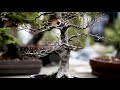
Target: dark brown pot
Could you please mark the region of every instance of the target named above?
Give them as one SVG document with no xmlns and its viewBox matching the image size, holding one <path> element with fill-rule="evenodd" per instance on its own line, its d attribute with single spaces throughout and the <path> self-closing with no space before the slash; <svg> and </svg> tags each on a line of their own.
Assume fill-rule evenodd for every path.
<svg viewBox="0 0 120 90">
<path fill-rule="evenodd" d="M 100 77 L 105 77 L 105 78 L 107 77 L 110 78 L 108 77 L 113 78 L 111 77 L 115 78 L 114 77 L 120 78 L 120 62 L 111 62 L 108 60 L 102 60 L 102 58 L 95 58 L 90 60 L 90 65 L 92 69 L 92 73 Z"/>
<path fill-rule="evenodd" d="M 18 60 L 20 61 L 14 60 L 0 60 L 0 75 L 20 75 L 27 74 L 25 75 L 32 74 L 38 74 L 40 72 L 42 65 L 42 61 L 40 60 Z"/>
</svg>

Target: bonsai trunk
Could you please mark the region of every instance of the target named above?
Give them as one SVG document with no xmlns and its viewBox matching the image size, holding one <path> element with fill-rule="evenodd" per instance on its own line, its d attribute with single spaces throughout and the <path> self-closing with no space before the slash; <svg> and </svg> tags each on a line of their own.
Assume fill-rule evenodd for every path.
<svg viewBox="0 0 120 90">
<path fill-rule="evenodd" d="M 116 58 L 119 58 L 120 60 L 120 46 L 117 50 Z"/>
<path fill-rule="evenodd" d="M 64 76 L 64 75 L 68 77 L 68 78 L 72 78 L 72 77 L 69 73 L 68 71 L 69 67 L 69 63 L 70 51 L 71 51 L 67 45 L 66 47 L 66 43 L 68 45 L 66 33 L 68 27 L 63 27 L 61 31 L 61 39 L 62 43 L 61 41 L 62 45 L 60 48 L 60 54 L 61 60 L 60 65 L 58 69 L 57 78 L 60 78 Z"/>
<path fill-rule="evenodd" d="M 115 47 L 117 51 L 117 55 L 116 53 L 115 57 L 120 59 L 120 44 L 118 42 L 115 46 Z"/>
<path fill-rule="evenodd" d="M 64 76 L 64 75 L 68 77 L 68 78 L 72 78 L 68 71 L 69 67 L 69 60 L 70 54 L 70 50 L 64 47 L 61 47 L 61 55 L 60 53 L 61 60 L 60 65 L 58 69 L 57 78 L 60 78 Z"/>
</svg>

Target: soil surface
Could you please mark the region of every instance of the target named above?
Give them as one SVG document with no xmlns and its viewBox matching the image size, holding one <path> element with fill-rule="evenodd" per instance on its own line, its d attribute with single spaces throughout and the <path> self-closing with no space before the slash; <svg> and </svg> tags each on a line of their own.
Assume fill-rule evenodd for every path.
<svg viewBox="0 0 120 90">
<path fill-rule="evenodd" d="M 19 58 L 15 58 L 7 56 L 0 56 L 0 62 L 1 60 L 6 61 L 10 60 L 21 61 L 27 61 L 27 60 L 31 61 L 38 60 L 37 58 L 33 57 L 26 56 L 24 57 Z"/>
<path fill-rule="evenodd" d="M 104 56 L 100 57 L 94 59 L 100 61 L 101 61 L 101 60 L 106 62 L 115 63 L 120 63 L 120 59 L 113 57 Z"/>
</svg>

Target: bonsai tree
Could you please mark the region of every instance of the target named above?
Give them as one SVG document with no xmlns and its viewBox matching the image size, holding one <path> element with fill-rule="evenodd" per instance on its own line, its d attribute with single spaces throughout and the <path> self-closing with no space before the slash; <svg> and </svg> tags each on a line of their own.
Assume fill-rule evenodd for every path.
<svg viewBox="0 0 120 90">
<path fill-rule="evenodd" d="M 20 41 L 18 41 L 15 39 L 14 38 L 12 35 L 8 34 L 8 31 L 11 29 L 7 28 L 0 28 L 0 46 L 3 46 L 7 44 L 14 43 L 12 44 L 16 44 Z"/>
<path fill-rule="evenodd" d="M 24 47 L 20 45 L 21 43 L 19 39 L 17 37 L 17 31 L 19 26 L 23 26 L 28 24 L 32 26 L 32 28 L 40 27 L 38 26 L 41 25 L 40 21 L 34 19 L 38 16 L 38 13 L 36 12 L 0 12 L 0 67 L 0 75 L 13 75 L 17 74 L 21 75 L 25 74 L 32 74 L 39 73 L 42 66 L 42 61 L 39 59 L 34 57 L 34 58 L 24 55 L 23 56 L 17 53 L 18 51 L 26 47 Z"/>
<path fill-rule="evenodd" d="M 104 45 L 109 46 L 107 45 L 112 45 L 117 52 L 117 53 L 114 54 L 114 56 L 108 56 L 106 55 L 92 59 L 91 58 L 90 63 L 92 70 L 92 72 L 93 74 L 103 78 L 120 78 L 120 74 L 119 71 L 120 73 L 119 69 L 120 71 L 119 65 L 120 67 L 120 38 L 119 40 L 120 36 L 120 19 L 119 18 L 115 19 L 115 21 L 113 25 L 112 26 L 110 22 L 110 25 L 105 28 L 105 37 L 103 38 L 104 40 Z M 113 52 L 109 52 L 110 54 Z"/>
<path fill-rule="evenodd" d="M 34 35 L 33 39 L 31 39 L 27 46 L 24 49 L 24 47 L 18 50 L 17 53 L 18 54 L 22 56 L 26 55 L 29 56 L 34 56 L 40 58 L 40 57 L 44 57 L 48 55 L 53 52 L 57 53 L 59 55 L 60 59 L 61 62 L 55 77 L 60 78 L 61 78 L 64 76 L 69 77 L 67 78 L 72 78 L 68 71 L 69 67 L 69 59 L 71 50 L 76 50 L 81 49 L 84 47 L 84 43 L 83 42 L 87 36 L 88 35 L 85 31 L 86 29 L 90 27 L 95 23 L 96 23 L 100 20 L 99 17 L 102 14 L 98 12 L 2 12 L 1 15 L 1 25 L 2 29 L 4 26 L 4 22 L 8 21 L 8 20 L 12 22 L 12 24 L 10 24 L 6 27 L 9 27 L 13 25 L 18 26 L 16 25 L 24 24 L 28 23 L 32 25 L 32 27 L 29 32 Z M 45 45 L 39 45 L 38 43 L 41 38 L 44 34 L 45 32 L 49 32 L 53 30 L 54 29 L 59 29 L 60 33 L 60 37 L 56 37 L 58 38 L 58 42 L 56 43 L 54 43 L 54 45 L 49 42 L 49 38 Z M 86 16 L 90 16 L 90 20 L 87 20 L 87 22 L 84 20 Z M 29 44 L 34 44 L 38 46 L 32 46 Z M 42 20 L 39 18 L 44 17 Z M 25 30 L 24 28 L 23 30 Z"/>
<path fill-rule="evenodd" d="M 72 78 L 68 71 L 69 67 L 69 59 L 71 50 L 75 50 L 82 49 L 84 45 L 82 46 L 81 47 L 82 38 L 83 38 L 87 37 L 87 33 L 84 32 L 84 30 L 91 26 L 99 21 L 99 19 L 98 17 L 102 14 L 98 12 L 40 12 L 39 17 L 36 18 L 38 18 L 42 16 L 48 16 L 47 20 L 43 20 L 43 24 L 40 28 L 36 29 L 31 29 L 30 32 L 35 35 L 39 35 L 44 32 L 50 31 L 55 28 L 60 30 L 60 38 L 58 37 L 60 40 L 60 42 L 56 44 L 52 45 L 50 45 L 48 41 L 45 46 L 42 46 L 38 45 L 38 46 L 34 48 L 35 47 L 29 47 L 29 49 L 28 50 L 24 50 L 24 49 L 19 52 L 19 54 L 32 55 L 34 55 L 40 57 L 44 57 L 49 54 L 53 52 L 55 52 L 59 55 L 61 60 L 56 77 L 59 78 L 63 78 L 61 77 L 65 76 L 69 78 Z M 86 24 L 83 19 L 85 15 L 87 15 L 91 17 L 91 21 L 90 19 Z M 74 35 L 72 35 L 71 36 L 70 31 L 73 31 L 74 29 Z M 34 37 L 33 39 L 35 39 Z"/>
<path fill-rule="evenodd" d="M 105 45 L 113 45 L 117 51 L 117 55 L 116 53 L 115 57 L 120 58 L 120 38 L 119 40 L 120 32 L 120 19 L 118 19 L 120 18 L 116 19 L 114 24 L 113 27 L 107 27 L 105 31 L 105 37 L 110 39 L 109 42 L 106 38 L 105 41 Z M 113 39 L 114 37 L 114 41 Z"/>
<path fill-rule="evenodd" d="M 39 27 L 39 25 L 41 25 L 40 21 L 34 19 L 38 16 L 38 13 L 36 12 L 0 12 L 0 45 L 2 50 L 3 46 L 10 44 L 18 45 L 20 42 L 20 40 L 18 40 L 17 35 L 17 31 L 16 31 L 19 25 L 26 24 L 24 25 L 28 24 L 32 25 L 33 28 Z"/>
</svg>

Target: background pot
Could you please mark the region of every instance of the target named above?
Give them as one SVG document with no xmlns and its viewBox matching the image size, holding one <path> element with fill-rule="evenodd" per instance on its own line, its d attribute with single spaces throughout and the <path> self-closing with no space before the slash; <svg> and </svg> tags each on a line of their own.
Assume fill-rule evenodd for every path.
<svg viewBox="0 0 120 90">
<path fill-rule="evenodd" d="M 95 58 L 90 60 L 90 65 L 92 69 L 92 73 L 100 77 L 110 78 L 108 77 L 113 78 L 111 77 L 116 78 L 120 78 L 120 62 L 111 62 L 108 60 L 102 60 L 102 58 L 97 59 L 99 58 Z"/>
<path fill-rule="evenodd" d="M 23 75 L 27 74 L 25 75 L 32 74 L 38 74 L 40 72 L 42 65 L 42 61 L 40 60 L 35 60 L 37 59 L 33 60 L 18 60 L 20 61 L 14 60 L 0 60 L 0 75 L 22 75 L 25 74 Z"/>
</svg>

